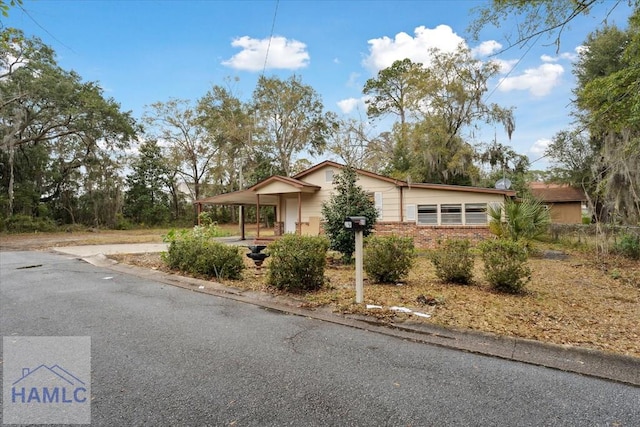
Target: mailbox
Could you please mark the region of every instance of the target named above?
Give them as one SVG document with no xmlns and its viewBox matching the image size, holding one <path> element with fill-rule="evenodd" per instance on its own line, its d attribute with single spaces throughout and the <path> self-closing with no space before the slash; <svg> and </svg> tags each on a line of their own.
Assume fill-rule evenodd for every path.
<svg viewBox="0 0 640 427">
<path fill-rule="evenodd" d="M 344 227 L 349 230 L 356 231 L 363 230 L 365 226 L 366 222 L 366 217 L 362 216 L 350 216 L 345 218 L 344 223 Z"/>
</svg>

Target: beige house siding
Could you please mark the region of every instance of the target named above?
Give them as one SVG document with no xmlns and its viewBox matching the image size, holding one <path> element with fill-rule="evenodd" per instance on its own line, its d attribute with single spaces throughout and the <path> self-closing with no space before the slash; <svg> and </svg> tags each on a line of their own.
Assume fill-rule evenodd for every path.
<svg viewBox="0 0 640 427">
<path fill-rule="evenodd" d="M 582 208 L 580 202 L 568 202 L 564 203 L 548 203 L 549 211 L 552 223 L 563 224 L 582 224 Z"/>
<path fill-rule="evenodd" d="M 375 193 L 380 193 L 382 201 L 382 215 L 377 219 L 381 220 L 398 221 L 400 218 L 400 189 L 392 183 L 382 180 L 360 174 L 357 174 L 358 178 L 356 183 L 360 186 L 368 193 L 375 197 Z M 340 173 L 340 169 L 329 167 L 325 167 L 304 176 L 304 182 L 321 187 L 321 189 L 308 198 L 309 195 L 303 195 L 303 221 L 310 217 L 321 216 L 321 207 L 323 202 L 329 199 L 335 190 L 335 185 L 331 182 L 327 182 L 327 171 L 332 170 L 335 175 Z"/>
</svg>

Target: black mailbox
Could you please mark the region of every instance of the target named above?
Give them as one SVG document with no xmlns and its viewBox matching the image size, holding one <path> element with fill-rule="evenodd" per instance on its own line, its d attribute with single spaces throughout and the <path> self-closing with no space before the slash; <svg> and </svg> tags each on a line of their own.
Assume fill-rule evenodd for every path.
<svg viewBox="0 0 640 427">
<path fill-rule="evenodd" d="M 345 229 L 352 230 L 352 231 L 363 230 L 366 224 L 366 217 L 362 216 L 348 216 L 350 217 L 346 217 L 344 221 L 344 225 Z"/>
</svg>

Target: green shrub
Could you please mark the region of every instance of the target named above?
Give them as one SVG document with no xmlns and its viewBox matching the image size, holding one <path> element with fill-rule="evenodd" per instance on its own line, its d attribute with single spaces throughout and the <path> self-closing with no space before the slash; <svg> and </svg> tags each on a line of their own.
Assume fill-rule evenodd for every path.
<svg viewBox="0 0 640 427">
<path fill-rule="evenodd" d="M 470 241 L 467 239 L 448 239 L 441 243 L 438 249 L 432 253 L 431 259 L 436 271 L 436 275 L 440 280 L 450 283 L 468 284 L 472 281 L 474 261 L 474 258 L 470 250 Z"/>
<path fill-rule="evenodd" d="M 270 260 L 267 266 L 267 284 L 282 290 L 292 291 L 315 290 L 321 288 L 324 283 L 324 274 L 326 263 L 326 257 L 330 241 L 324 237 L 302 236 L 291 234 L 286 234 L 280 239 L 269 245 L 266 251 L 270 254 Z"/>
<path fill-rule="evenodd" d="M 55 231 L 57 227 L 54 221 L 48 218 L 34 217 L 27 215 L 13 215 L 5 219 L 4 224 L 4 228 L 7 232 L 14 233 L 39 232 L 44 232 Z"/>
<path fill-rule="evenodd" d="M 368 277 L 377 283 L 394 283 L 403 279 L 407 276 L 413 265 L 415 258 L 415 251 L 413 239 L 408 237 L 388 236 L 368 236 L 365 241 L 363 267 Z"/>
<path fill-rule="evenodd" d="M 488 240 L 480 244 L 481 255 L 484 263 L 484 271 L 485 277 L 494 288 L 501 291 L 512 293 L 520 293 L 530 278 L 531 271 L 527 264 L 527 249 L 523 244 L 511 240 L 501 239 L 497 240 Z"/>
<path fill-rule="evenodd" d="M 628 233 L 626 233 L 621 236 L 620 240 L 616 242 L 614 246 L 614 250 L 628 258 L 636 260 L 640 259 L 640 235 L 635 235 Z"/>
<path fill-rule="evenodd" d="M 226 245 L 212 240 L 207 234 L 202 232 L 202 227 L 196 227 L 192 230 L 170 231 L 163 239 L 170 244 L 168 250 L 163 256 L 165 262 L 170 268 L 211 278 L 224 279 L 240 279 L 245 266 L 239 247 Z"/>
</svg>

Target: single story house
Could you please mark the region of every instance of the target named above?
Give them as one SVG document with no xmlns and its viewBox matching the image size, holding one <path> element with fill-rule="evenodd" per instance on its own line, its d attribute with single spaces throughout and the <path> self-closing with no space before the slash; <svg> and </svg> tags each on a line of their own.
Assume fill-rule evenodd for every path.
<svg viewBox="0 0 640 427">
<path fill-rule="evenodd" d="M 586 201 L 585 192 L 581 189 L 562 184 L 553 184 L 541 182 L 533 182 L 529 185 L 533 196 L 542 202 L 548 207 L 551 220 L 552 223 L 559 224 L 582 224 L 583 205 Z"/>
<path fill-rule="evenodd" d="M 359 184 L 371 197 L 379 213 L 374 232 L 381 235 L 392 234 L 413 237 L 417 247 L 434 247 L 439 239 L 451 237 L 466 238 L 476 241 L 489 237 L 487 208 L 490 204 L 502 204 L 506 197 L 515 198 L 515 191 L 511 190 L 425 183 L 412 183 L 388 177 L 364 170 L 356 169 Z M 206 204 L 274 206 L 276 214 L 274 236 L 286 233 L 317 235 L 322 233 L 322 206 L 334 191 L 333 177 L 343 169 L 344 165 L 330 161 L 324 161 L 303 171 L 292 177 L 272 176 L 247 189 L 205 198 L 194 202 L 200 211 Z M 259 227 L 256 240 L 261 240 Z"/>
</svg>

